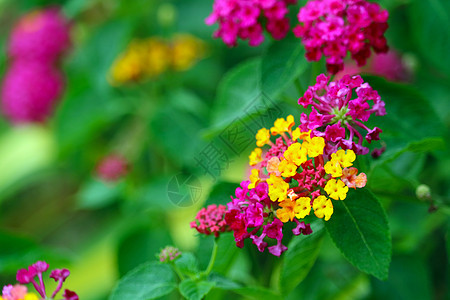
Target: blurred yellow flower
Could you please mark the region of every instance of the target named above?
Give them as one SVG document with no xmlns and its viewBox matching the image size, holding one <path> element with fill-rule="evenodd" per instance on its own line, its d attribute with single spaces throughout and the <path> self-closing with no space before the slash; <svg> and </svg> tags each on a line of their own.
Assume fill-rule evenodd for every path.
<svg viewBox="0 0 450 300">
<path fill-rule="evenodd" d="M 206 47 L 204 42 L 188 34 L 178 34 L 171 40 L 167 41 L 159 37 L 152 37 L 145 39 L 135 40 L 130 43 L 125 51 L 119 55 L 111 66 L 108 77 L 109 82 L 113 85 L 120 85 L 129 82 L 137 81 L 145 79 L 152 79 L 157 77 L 169 69 L 177 71 L 183 71 L 189 69 L 199 60 L 204 57 Z"/>
</svg>

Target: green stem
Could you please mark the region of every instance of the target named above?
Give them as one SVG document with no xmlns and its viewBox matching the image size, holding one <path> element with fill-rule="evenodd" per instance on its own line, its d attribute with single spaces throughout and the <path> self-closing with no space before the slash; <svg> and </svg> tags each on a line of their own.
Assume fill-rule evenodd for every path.
<svg viewBox="0 0 450 300">
<path fill-rule="evenodd" d="M 177 274 L 181 282 L 182 281 L 185 279 L 185 278 L 181 271 L 178 268 L 173 261 L 171 264 L 173 268 Z"/>
<path fill-rule="evenodd" d="M 218 246 L 217 239 L 218 238 L 215 238 L 212 252 L 210 260 L 207 268 L 202 274 L 202 275 L 207 276 L 211 272 L 214 265 L 216 259 Z"/>
</svg>

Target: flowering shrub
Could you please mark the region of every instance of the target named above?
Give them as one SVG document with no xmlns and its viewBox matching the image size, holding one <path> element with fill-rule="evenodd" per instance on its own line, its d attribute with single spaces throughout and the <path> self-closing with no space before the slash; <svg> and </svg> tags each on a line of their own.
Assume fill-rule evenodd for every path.
<svg viewBox="0 0 450 300">
<path fill-rule="evenodd" d="M 448 97 L 450 72 L 448 17 L 450 1 L 281 0 L 113 1 L 60 1 L 60 8 L 38 8 L 44 1 L 3 1 L 3 29 L 12 33 L 3 37 L 4 72 L 1 89 L 0 152 L 0 244 L 0 300 L 153 299 L 333 299 L 384 298 L 441 299 L 448 291 L 448 278 L 445 234 L 448 230 L 448 169 L 450 157 L 445 150 L 450 121 Z M 74 266 L 71 272 L 63 268 L 52 271 L 46 261 Z M 67 87 L 62 105 L 56 105 Z M 207 40 L 212 31 L 216 40 Z"/>
</svg>

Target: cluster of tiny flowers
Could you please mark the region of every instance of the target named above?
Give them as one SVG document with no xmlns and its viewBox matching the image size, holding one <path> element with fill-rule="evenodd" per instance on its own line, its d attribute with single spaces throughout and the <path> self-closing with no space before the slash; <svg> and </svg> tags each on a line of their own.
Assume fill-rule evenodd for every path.
<svg viewBox="0 0 450 300">
<path fill-rule="evenodd" d="M 248 40 L 249 46 L 257 46 L 262 43 L 264 39 L 262 21 L 264 18 L 266 30 L 271 34 L 273 38 L 278 40 L 285 37 L 290 28 L 290 24 L 289 20 L 286 16 L 288 12 L 287 6 L 291 4 L 296 4 L 297 0 L 215 0 L 212 13 L 206 20 L 206 25 L 211 25 L 217 22 L 219 23 L 219 28 L 214 34 L 214 38 L 221 38 L 225 44 L 231 47 L 237 45 L 237 39 Z"/>
<path fill-rule="evenodd" d="M 326 139 L 320 136 L 315 136 L 311 130 L 304 131 L 299 127 L 293 130 L 295 124 L 294 118 L 291 114 L 286 119 L 280 118 L 275 121 L 274 125 L 270 130 L 265 128 L 260 129 L 256 135 L 256 142 L 257 146 L 249 156 L 250 164 L 253 168 L 249 180 L 242 182 L 228 206 L 225 217 L 226 221 L 234 232 L 235 241 L 238 247 L 243 247 L 245 239 L 250 238 L 262 253 L 268 245 L 264 238 L 276 239 L 276 244 L 267 248 L 272 255 L 280 256 L 288 248 L 282 244 L 283 232 L 283 225 L 288 222 L 296 222 L 296 227 L 292 230 L 294 235 L 307 235 L 312 233 L 311 225 L 299 220 L 309 216 L 312 208 L 316 217 L 323 218 L 328 221 L 333 213 L 333 205 L 331 200 L 345 200 L 349 188 L 364 187 L 366 182 L 366 175 L 362 173 L 358 174 L 358 170 L 351 166 L 357 155 L 351 150 L 339 149 L 328 157 L 324 155 Z M 262 146 L 269 145 L 270 149 L 263 151 Z M 271 141 L 271 136 L 277 136 L 275 143 Z"/>
<path fill-rule="evenodd" d="M 356 154 L 361 155 L 367 154 L 369 149 L 361 144 L 365 138 L 369 143 L 375 140 L 379 140 L 379 134 L 383 131 L 377 127 L 370 129 L 362 122 L 366 122 L 373 113 L 378 116 L 386 115 L 385 104 L 381 99 L 377 91 L 372 89 L 368 83 L 365 83 L 359 75 L 353 76 L 345 75 L 341 80 L 329 82 L 329 77 L 322 74 L 317 77 L 315 85 L 308 88 L 304 95 L 297 102 L 305 108 L 311 106 L 313 111 L 308 115 L 302 112 L 301 119 L 301 124 L 300 128 L 304 131 L 311 130 L 314 136 L 323 136 L 327 142 L 324 154 L 329 155 L 334 152 L 339 148 L 353 150 Z M 367 132 L 364 138 L 358 130 L 363 130 Z M 353 94 L 357 97 L 352 99 Z M 356 138 L 359 142 L 355 142 Z"/>
<path fill-rule="evenodd" d="M 97 176 L 105 181 L 110 182 L 114 182 L 125 176 L 128 172 L 129 166 L 127 159 L 121 155 L 117 154 L 112 154 L 105 157 L 101 160 L 97 166 L 96 170 Z"/>
<path fill-rule="evenodd" d="M 70 27 L 68 22 L 56 7 L 30 13 L 21 18 L 11 33 L 8 50 L 11 61 L 11 65 L 4 78 L 1 94 L 2 98 L 2 113 L 14 123 L 43 122 L 51 115 L 58 100 L 61 96 L 64 88 L 64 77 L 58 69 L 57 64 L 60 57 L 70 46 Z"/>
<path fill-rule="evenodd" d="M 109 81 L 114 85 L 120 85 L 125 83 L 155 78 L 170 69 L 177 71 L 184 71 L 190 68 L 205 55 L 205 45 L 201 40 L 191 35 L 185 34 L 177 34 L 169 42 L 159 37 L 152 37 L 145 39 L 132 41 L 124 52 L 116 59 L 111 68 L 109 76 Z"/>
<path fill-rule="evenodd" d="M 70 271 L 66 269 L 56 269 L 52 270 L 49 277 L 53 279 L 57 282 L 57 286 L 53 293 L 48 298 L 42 274 L 48 270 L 49 266 L 45 261 L 38 261 L 27 268 L 18 270 L 16 277 L 17 281 L 21 284 L 27 284 L 32 283 L 34 287 L 40 296 L 41 299 L 54 299 L 61 289 L 63 284 L 68 276 L 70 275 Z M 3 289 L 3 296 L 4 300 L 34 300 L 39 298 L 33 294 L 27 294 L 27 290 L 26 287 L 18 285 L 14 286 L 9 285 Z M 63 300 L 78 300 L 79 298 L 75 292 L 65 289 L 63 295 Z M 21 296 L 18 298 L 16 290 L 21 290 Z"/>
<path fill-rule="evenodd" d="M 215 237 L 218 237 L 222 232 L 231 231 L 224 218 L 227 207 L 223 205 L 218 205 L 212 204 L 206 208 L 202 208 L 197 214 L 194 221 L 190 223 L 191 228 L 195 228 L 198 232 L 207 235 L 214 234 Z"/>
<path fill-rule="evenodd" d="M 319 61 L 323 54 L 326 58 L 327 69 L 330 73 L 335 74 L 344 68 L 344 59 L 349 51 L 353 59 L 357 62 L 358 66 L 366 65 L 366 60 L 371 56 L 371 48 L 377 53 L 384 53 L 388 51 L 388 47 L 384 34 L 388 26 L 387 21 L 389 13 L 385 10 L 381 10 L 379 4 L 367 2 L 366 0 L 314 0 L 307 3 L 305 7 L 301 8 L 298 14 L 298 19 L 301 24 L 294 28 L 294 33 L 297 37 L 301 38 L 306 50 L 306 58 L 310 61 Z"/>
<path fill-rule="evenodd" d="M 166 263 L 174 261 L 182 255 L 178 248 L 171 246 L 166 246 L 163 250 L 162 248 L 158 257 L 160 261 L 161 262 Z"/>
</svg>

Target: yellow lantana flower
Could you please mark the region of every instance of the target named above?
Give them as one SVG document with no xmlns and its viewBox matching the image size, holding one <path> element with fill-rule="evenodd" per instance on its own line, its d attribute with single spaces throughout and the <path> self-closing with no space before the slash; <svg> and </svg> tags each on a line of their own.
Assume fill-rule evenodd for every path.
<svg viewBox="0 0 450 300">
<path fill-rule="evenodd" d="M 252 152 L 249 157 L 249 165 L 252 166 L 256 165 L 257 164 L 262 160 L 261 156 L 262 154 L 262 149 L 260 148 L 255 148 Z"/>
<path fill-rule="evenodd" d="M 261 128 L 257 133 L 256 136 L 256 140 L 257 140 L 256 144 L 258 147 L 262 147 L 270 142 L 270 132 L 269 130 L 265 128 Z"/>
<path fill-rule="evenodd" d="M 331 159 L 334 160 L 338 161 L 342 167 L 343 168 L 349 167 L 352 166 L 353 161 L 356 159 L 356 156 L 353 150 L 348 149 L 350 150 L 345 151 L 341 149 L 336 152 L 331 154 Z"/>
<path fill-rule="evenodd" d="M 332 215 L 334 210 L 333 211 L 333 206 L 331 200 L 322 195 L 321 195 L 314 199 L 313 205 L 314 213 L 318 218 L 324 218 L 325 216 L 325 221 L 328 221 Z"/>
<path fill-rule="evenodd" d="M 278 169 L 281 173 L 282 176 L 287 177 L 291 177 L 295 175 L 297 170 L 297 166 L 293 163 L 287 160 L 282 160 L 279 165 L 278 168 Z"/>
<path fill-rule="evenodd" d="M 311 131 L 312 130 L 310 130 L 306 132 L 303 132 L 299 129 L 301 128 L 296 128 L 292 133 L 292 139 L 295 141 L 299 139 L 303 140 L 303 142 L 309 143 L 311 139 L 310 137 Z"/>
<path fill-rule="evenodd" d="M 331 159 L 333 160 L 327 162 L 324 167 L 325 171 L 327 174 L 331 174 L 334 178 L 342 176 L 342 168 L 338 160 L 334 159 Z"/>
<path fill-rule="evenodd" d="M 335 200 L 344 200 L 346 197 L 349 188 L 345 184 L 342 180 L 338 179 L 330 179 L 325 186 L 324 190 L 328 193 L 329 197 Z"/>
<path fill-rule="evenodd" d="M 278 205 L 283 208 L 281 208 L 276 211 L 277 218 L 281 220 L 284 224 L 290 220 L 291 222 L 297 214 L 299 214 L 301 208 L 298 204 L 296 200 L 287 199 L 283 201 Z"/>
<path fill-rule="evenodd" d="M 291 128 L 295 125 L 294 117 L 292 115 L 288 115 L 290 116 L 287 116 L 286 120 L 283 118 L 279 118 L 274 122 L 274 126 L 271 129 L 272 136 L 273 135 L 277 135 L 281 134 L 285 132 L 290 132 Z"/>
<path fill-rule="evenodd" d="M 278 177 L 273 174 L 271 174 L 269 179 L 267 179 L 267 182 L 269 186 L 269 196 L 272 201 L 284 201 L 287 197 L 287 192 L 289 188 L 289 184 L 284 181 L 281 177 Z"/>
<path fill-rule="evenodd" d="M 249 178 L 251 183 L 248 186 L 249 189 L 253 189 L 260 180 L 259 174 L 259 170 L 257 169 L 252 169 L 251 172 L 250 178 Z"/>
<path fill-rule="evenodd" d="M 308 144 L 308 156 L 311 157 L 316 157 L 323 154 L 323 152 L 325 145 L 325 140 L 321 137 L 313 137 Z"/>
<path fill-rule="evenodd" d="M 187 34 L 179 34 L 174 37 L 172 47 L 172 59 L 171 63 L 174 70 L 178 71 L 182 71 L 186 70 L 190 68 L 200 59 L 205 55 L 205 47 L 204 42 L 198 39 L 191 35 Z"/>
<path fill-rule="evenodd" d="M 297 166 L 299 166 L 303 163 L 307 161 L 307 151 L 303 146 L 303 145 L 299 143 L 295 143 L 291 145 L 290 145 L 286 151 L 284 153 L 284 157 L 289 161 L 293 163 Z"/>
<path fill-rule="evenodd" d="M 304 218 L 305 216 L 310 214 L 311 208 L 311 199 L 307 197 L 301 197 L 296 200 L 296 204 L 297 203 L 299 210 L 298 208 L 298 212 L 296 215 L 297 218 L 300 219 Z"/>
</svg>

